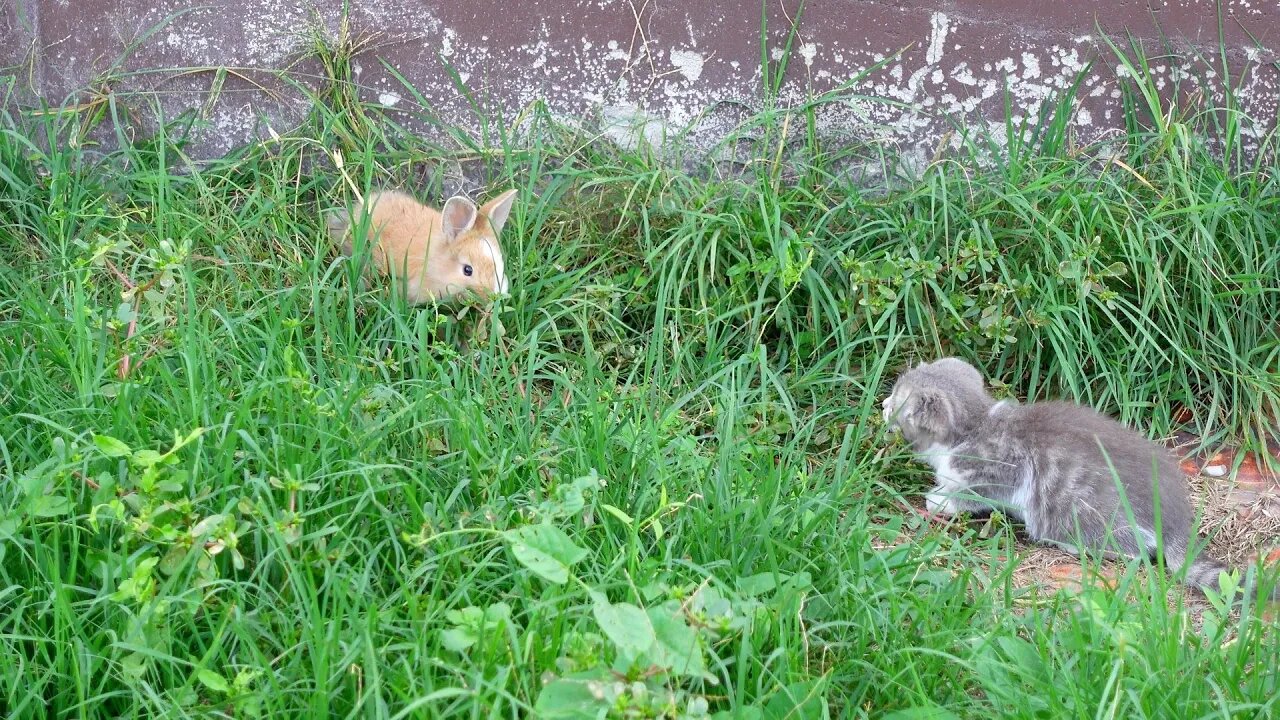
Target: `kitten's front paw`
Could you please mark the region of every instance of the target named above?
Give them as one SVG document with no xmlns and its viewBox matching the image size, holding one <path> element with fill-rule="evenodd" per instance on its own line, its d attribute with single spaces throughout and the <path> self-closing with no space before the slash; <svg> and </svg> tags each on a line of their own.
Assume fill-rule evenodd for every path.
<svg viewBox="0 0 1280 720">
<path fill-rule="evenodd" d="M 958 512 L 958 508 L 951 497 L 938 491 L 934 491 L 926 495 L 925 501 L 927 510 L 932 514 L 949 516 L 954 515 Z"/>
</svg>

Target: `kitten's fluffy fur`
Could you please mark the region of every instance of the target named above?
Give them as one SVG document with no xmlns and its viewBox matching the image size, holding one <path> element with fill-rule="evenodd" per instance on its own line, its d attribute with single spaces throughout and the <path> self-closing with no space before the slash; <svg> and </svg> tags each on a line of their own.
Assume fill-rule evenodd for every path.
<svg viewBox="0 0 1280 720">
<path fill-rule="evenodd" d="M 407 300 L 416 305 L 469 292 L 481 295 L 507 292 L 508 285 L 498 236 L 510 213 L 517 190 L 509 190 L 477 209 L 471 201 L 460 196 L 450 198 L 439 213 L 400 191 L 382 191 L 371 194 L 368 200 L 368 233 L 371 249 L 371 267 L 384 274 L 391 274 L 400 280 Z M 344 211 L 328 217 L 329 231 L 334 240 L 341 243 L 343 255 L 353 255 L 351 227 L 359 224 L 361 217 L 358 212 L 354 219 Z"/>
<path fill-rule="evenodd" d="M 1159 524 L 1166 564 L 1176 573 L 1185 563 L 1192 537 L 1193 513 L 1183 472 L 1170 453 L 1117 422 L 1086 407 L 1063 402 L 1045 402 L 1023 405 L 995 401 L 986 391 L 982 376 L 972 365 L 955 358 L 945 358 L 904 371 L 882 405 L 886 421 L 899 429 L 921 459 L 935 468 L 936 484 L 925 499 L 929 512 L 946 515 L 1001 509 L 1023 522 L 1033 540 L 1057 545 L 1077 554 L 1083 549 L 1112 557 L 1154 556 L 1156 549 L 1156 506 L 1159 501 Z M 1187 568 L 1186 579 L 1189 584 L 1219 589 L 1219 573 L 1227 567 L 1200 554 Z M 1124 502 L 1130 507 L 1136 526 L 1130 523 Z M 1117 484 L 1124 490 L 1123 502 Z"/>
</svg>

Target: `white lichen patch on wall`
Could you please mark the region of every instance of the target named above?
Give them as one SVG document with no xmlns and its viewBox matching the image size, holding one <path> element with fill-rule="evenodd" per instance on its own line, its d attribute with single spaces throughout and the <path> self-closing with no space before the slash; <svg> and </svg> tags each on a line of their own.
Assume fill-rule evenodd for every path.
<svg viewBox="0 0 1280 720">
<path fill-rule="evenodd" d="M 949 28 L 949 21 L 946 15 L 940 12 L 936 12 L 931 15 L 931 34 L 926 55 L 926 64 L 935 65 L 941 61 L 945 50 L 945 45 Z"/>
<path fill-rule="evenodd" d="M 763 95 L 758 13 L 703 15 L 679 5 L 606 0 L 533 0 L 484 17 L 461 3 L 351 3 L 350 36 L 366 48 L 351 68 L 365 100 L 406 116 L 426 110 L 453 124 L 479 132 L 470 98 L 505 121 L 521 117 L 535 102 L 570 123 L 599 123 L 606 135 L 622 143 L 660 143 L 693 123 L 692 137 L 714 142 L 760 104 Z M 964 141 L 951 131 L 958 126 L 987 129 L 994 143 L 1006 137 L 1006 99 L 1013 123 L 1035 123 L 1078 78 L 1081 82 L 1068 116 L 1082 143 L 1103 135 L 1119 122 L 1122 72 L 1103 62 L 1086 71 L 1087 59 L 1109 54 L 1093 33 L 1025 31 L 1012 20 L 973 19 L 950 4 L 937 10 L 870 2 L 833 5 L 825 10 L 811 6 L 788 49 L 785 23 L 774 24 L 763 52 L 773 67 L 787 61 L 786 80 L 775 103 L 797 109 L 821 93 L 861 77 L 847 89 L 852 96 L 817 109 L 818 129 L 929 157 L 945 136 L 952 145 Z M 292 68 L 295 80 L 312 87 L 323 81 L 314 64 L 299 69 L 290 64 L 313 53 L 317 36 L 336 44 L 342 3 L 247 0 L 194 9 L 175 0 L 152 3 L 124 0 L 90 21 L 98 32 L 129 41 L 171 15 L 173 19 L 145 43 L 137 67 Z M 240 85 L 212 107 L 206 137 L 220 151 L 260 133 L 260 116 L 275 117 L 278 127 L 306 112 L 309 100 L 296 92 L 267 96 Z M 1277 112 L 1279 93 L 1274 50 L 1243 46 L 1233 52 L 1236 93 L 1248 117 L 1241 130 L 1249 137 L 1263 138 Z M 50 39 L 45 57 L 65 84 L 88 84 L 95 70 L 85 42 Z M 1165 91 L 1217 80 L 1216 69 L 1175 57 L 1162 57 L 1150 68 L 1152 84 Z M 176 74 L 166 94 L 157 94 L 170 117 L 187 107 L 200 107 L 211 84 L 210 73 Z M 1280 4 L 1255 0 L 1229 0 L 1223 4 L 1239 17 L 1279 17 Z M 1212 10 L 1212 0 L 1167 0 L 1164 5 Z M 411 90 L 383 67 L 383 60 L 414 85 Z"/>
<path fill-rule="evenodd" d="M 689 83 L 697 82 L 701 76 L 705 59 L 701 53 L 677 49 L 672 49 L 669 53 L 670 62 Z"/>
</svg>

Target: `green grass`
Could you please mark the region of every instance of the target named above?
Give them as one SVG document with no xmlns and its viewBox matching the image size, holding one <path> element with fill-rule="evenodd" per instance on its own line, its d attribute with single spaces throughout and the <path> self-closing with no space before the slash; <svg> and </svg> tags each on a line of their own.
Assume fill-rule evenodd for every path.
<svg viewBox="0 0 1280 720">
<path fill-rule="evenodd" d="M 762 161 L 731 177 L 673 169 L 643 150 L 624 152 L 531 108 L 519 133 L 484 118 L 437 146 L 398 131 L 405 117 L 358 105 L 344 81 L 343 51 L 319 46 L 329 78 L 312 117 L 295 131 L 198 167 L 184 156 L 179 125 L 104 155 L 86 139 L 117 127 L 114 106 L 6 116 L 0 135 L 0 503 L 0 704 L 11 717 L 530 717 L 534 705 L 591 718 L 605 696 L 624 718 L 705 711 L 743 718 L 854 717 L 944 718 L 1265 717 L 1280 705 L 1276 624 L 1210 609 L 1197 633 L 1162 575 L 1127 571 L 1118 590 L 1032 596 L 1012 585 L 1013 529 L 928 529 L 904 508 L 929 479 L 879 428 L 877 407 L 893 374 L 907 359 L 959 353 L 1021 398 L 1071 397 L 1162 434 L 1185 407 L 1193 429 L 1210 440 L 1264 440 L 1277 419 L 1280 241 L 1277 159 L 1269 137 L 1257 154 L 1210 152 L 1211 137 L 1241 143 L 1215 112 L 1172 114 L 1141 86 L 1130 87 L 1131 123 L 1111 163 L 1076 145 L 1062 123 L 1072 94 L 1005 147 L 979 134 L 893 191 L 857 186 L 844 171 L 856 158 L 811 131 L 827 97 L 788 111 L 769 106 L 741 129 Z M 440 167 L 452 160 L 521 196 L 504 237 L 513 294 L 494 307 L 411 308 L 377 288 L 361 292 L 325 237 L 320 214 L 374 185 L 405 183 L 438 203 Z"/>
</svg>

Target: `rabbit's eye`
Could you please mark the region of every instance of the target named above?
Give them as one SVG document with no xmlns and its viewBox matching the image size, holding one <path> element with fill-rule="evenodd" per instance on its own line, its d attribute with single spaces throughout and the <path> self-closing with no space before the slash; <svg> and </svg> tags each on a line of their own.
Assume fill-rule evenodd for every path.
<svg viewBox="0 0 1280 720">
<path fill-rule="evenodd" d="M 473 275 L 473 267 L 468 264 L 464 264 L 463 271 L 464 275 L 469 277 Z"/>
</svg>

